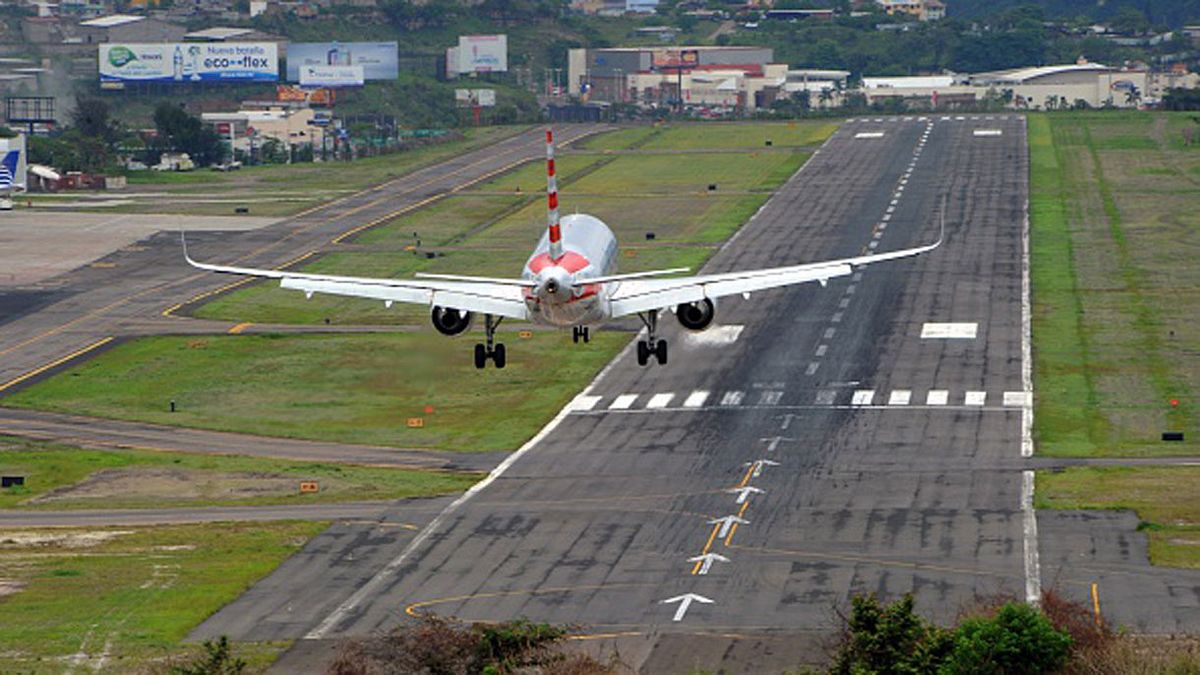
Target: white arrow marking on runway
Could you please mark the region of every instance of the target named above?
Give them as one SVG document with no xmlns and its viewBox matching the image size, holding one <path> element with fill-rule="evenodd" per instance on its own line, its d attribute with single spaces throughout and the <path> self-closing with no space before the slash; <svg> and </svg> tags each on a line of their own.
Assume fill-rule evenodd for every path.
<svg viewBox="0 0 1200 675">
<path fill-rule="evenodd" d="M 753 470 L 751 474 L 752 478 L 757 478 L 761 476 L 762 471 L 765 466 L 779 466 L 778 462 L 773 461 L 766 459 L 761 459 L 745 463 L 742 465 L 749 467 L 753 466 Z"/>
<path fill-rule="evenodd" d="M 760 441 L 767 443 L 767 452 L 772 452 L 776 450 L 780 442 L 785 441 L 791 441 L 795 439 L 779 436 L 769 437 L 761 438 Z"/>
<path fill-rule="evenodd" d="M 749 521 L 735 515 L 729 515 L 722 518 L 709 520 L 709 524 L 720 524 L 721 526 L 717 534 L 717 539 L 722 539 L 727 536 L 734 523 L 741 525 L 749 524 Z"/>
<path fill-rule="evenodd" d="M 688 559 L 688 562 L 702 562 L 697 574 L 704 575 L 708 572 L 713 562 L 729 562 L 728 558 L 712 552 L 706 554 Z"/>
<path fill-rule="evenodd" d="M 725 491 L 731 494 L 737 494 L 738 496 L 734 503 L 741 504 L 747 500 L 750 494 L 761 494 L 765 492 L 763 490 L 752 486 L 744 486 L 746 487 L 732 488 Z"/>
<path fill-rule="evenodd" d="M 706 604 L 711 604 L 715 601 L 700 595 L 691 593 L 686 594 L 660 601 L 663 604 L 667 604 L 680 603 L 674 615 L 673 621 L 678 622 L 683 619 L 688 609 L 693 602 L 698 602 Z"/>
</svg>

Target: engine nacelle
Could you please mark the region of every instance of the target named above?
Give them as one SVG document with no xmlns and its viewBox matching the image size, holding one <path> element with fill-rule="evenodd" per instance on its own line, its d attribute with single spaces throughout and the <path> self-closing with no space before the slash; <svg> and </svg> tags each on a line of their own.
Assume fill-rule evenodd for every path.
<svg viewBox="0 0 1200 675">
<path fill-rule="evenodd" d="M 449 308 L 434 306 L 431 313 L 431 320 L 434 327 L 443 335 L 452 336 L 462 334 L 470 328 L 473 316 L 470 312 Z"/>
<path fill-rule="evenodd" d="M 681 325 L 685 328 L 694 331 L 702 331 L 708 328 L 714 321 L 716 312 L 716 304 L 714 300 L 706 298 L 694 303 L 684 303 L 677 306 L 675 312 L 676 317 Z"/>
</svg>

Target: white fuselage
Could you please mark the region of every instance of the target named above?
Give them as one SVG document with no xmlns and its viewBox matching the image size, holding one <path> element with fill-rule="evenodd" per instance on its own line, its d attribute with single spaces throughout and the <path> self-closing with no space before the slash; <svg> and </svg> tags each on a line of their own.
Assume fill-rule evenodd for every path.
<svg viewBox="0 0 1200 675">
<path fill-rule="evenodd" d="M 610 317 L 608 298 L 611 284 L 604 283 L 588 284 L 587 279 L 609 276 L 616 272 L 618 248 L 615 236 L 603 221 L 587 214 L 575 214 L 561 217 L 563 255 L 557 260 L 551 260 L 549 234 L 544 234 L 523 269 L 523 278 L 536 281 L 538 285 L 525 291 L 525 300 L 531 322 L 562 327 L 591 325 L 603 322 Z"/>
</svg>

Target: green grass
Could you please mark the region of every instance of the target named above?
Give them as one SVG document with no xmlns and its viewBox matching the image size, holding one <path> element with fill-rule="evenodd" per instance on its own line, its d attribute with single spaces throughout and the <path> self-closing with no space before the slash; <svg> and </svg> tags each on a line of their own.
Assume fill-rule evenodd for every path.
<svg viewBox="0 0 1200 675">
<path fill-rule="evenodd" d="M 0 436 L 0 474 L 26 476 L 26 486 L 0 490 L 0 509 L 141 508 L 229 505 L 297 504 L 399 499 L 461 492 L 478 479 L 478 475 L 268 459 L 254 457 L 203 455 L 123 449 L 91 450 Z M 98 474 L 109 477 L 118 472 L 128 477 L 119 490 L 111 489 L 44 499 L 47 494 L 79 483 Z M 299 481 L 318 480 L 320 492 L 299 494 Z M 169 471 L 169 482 L 159 477 Z"/>
<path fill-rule="evenodd" d="M 814 146 L 823 143 L 838 127 L 836 123 L 808 122 L 779 122 L 767 123 L 722 122 L 694 125 L 670 125 L 663 132 L 645 143 L 645 149 L 663 149 L 686 150 L 738 148 L 765 148 L 769 139 L 774 147 L 793 147 Z M 695 133 L 698 128 L 703 133 Z"/>
<path fill-rule="evenodd" d="M 1035 507 L 1043 509 L 1124 509 L 1136 511 L 1142 522 L 1141 530 L 1149 537 L 1151 561 L 1157 565 L 1200 569 L 1200 467 L 1072 467 L 1060 472 L 1038 472 Z"/>
<path fill-rule="evenodd" d="M 1191 454 L 1198 451 L 1195 383 L 1200 375 L 1200 330 L 1190 318 L 1200 313 L 1200 270 L 1193 264 L 1200 241 L 1200 188 L 1190 174 L 1200 163 L 1200 154 L 1178 149 L 1170 140 L 1180 121 L 1178 114 L 1082 114 L 1030 115 L 1033 318 L 1036 405 L 1035 434 L 1040 453 L 1062 456 Z M 1164 431 L 1185 431 L 1187 442 L 1163 444 L 1158 437 Z"/>
<path fill-rule="evenodd" d="M 497 337 L 508 345 L 509 365 L 504 369 L 475 370 L 471 357 L 473 338 L 449 339 L 430 333 L 285 336 L 152 337 L 135 340 L 3 399 L 6 405 L 146 422 L 258 434 L 388 446 L 473 451 L 512 450 L 534 435 L 629 339 L 627 334 L 596 334 L 590 345 L 571 345 L 569 334 L 542 331 L 525 340 L 509 332 Z M 407 428 L 409 417 L 424 417 L 425 428 Z M 178 413 L 167 412 L 170 399 L 176 400 Z M 433 406 L 435 413 L 424 414 L 424 406 Z"/>
<path fill-rule="evenodd" d="M 399 153 L 359 159 L 352 162 L 339 162 L 249 166 L 238 171 L 225 173 L 202 169 L 191 172 L 133 172 L 126 177 L 132 191 L 143 191 L 148 187 L 161 187 L 164 195 L 151 198 L 135 198 L 134 204 L 84 209 L 115 213 L 149 213 L 211 215 L 233 215 L 235 206 L 246 206 L 252 215 L 271 216 L 291 215 L 349 193 L 391 180 L 454 156 L 469 152 L 526 130 L 524 126 L 499 126 L 464 129 L 462 139 L 416 147 Z M 188 202 L 189 195 L 195 197 L 198 193 L 245 199 L 245 204 Z M 272 199 L 280 189 L 300 194 L 299 198 L 286 201 L 253 201 L 257 198 Z M 117 191 L 112 198 L 122 198 Z"/>
<path fill-rule="evenodd" d="M 232 523 L 82 531 L 58 529 L 41 533 L 59 536 L 60 540 L 33 546 L 14 543 L 20 533 L 9 530 L 0 536 L 0 578 L 23 585 L 20 591 L 0 599 L 0 672 L 65 672 L 73 655 L 85 654 L 76 671 L 92 671 L 106 651 L 106 672 L 133 672 L 163 666 L 163 659 L 193 653 L 196 648 L 180 645 L 188 632 L 224 605 L 232 601 L 326 527 L 326 523 L 285 522 L 262 524 Z M 283 645 L 251 645 L 237 649 L 258 672 L 273 660 Z M 91 543 L 60 539 L 63 535 L 110 533 L 111 538 Z"/>
</svg>

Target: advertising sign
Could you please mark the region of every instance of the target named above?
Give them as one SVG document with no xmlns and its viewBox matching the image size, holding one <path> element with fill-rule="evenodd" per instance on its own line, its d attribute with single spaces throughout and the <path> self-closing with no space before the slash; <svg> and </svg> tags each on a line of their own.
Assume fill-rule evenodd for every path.
<svg viewBox="0 0 1200 675">
<path fill-rule="evenodd" d="M 291 43 L 287 49 L 287 79 L 294 82 L 301 81 L 302 68 L 306 66 L 354 66 L 362 68 L 363 80 L 380 80 L 397 79 L 399 72 L 397 42 L 325 42 L 323 43 Z"/>
<path fill-rule="evenodd" d="M 482 35 L 460 36 L 457 51 L 459 73 L 484 72 L 507 72 L 507 37 L 504 33 L 497 35 Z"/>
<path fill-rule="evenodd" d="M 494 107 L 496 103 L 495 89 L 455 89 L 456 104 L 461 107 Z"/>
<path fill-rule="evenodd" d="M 122 43 L 103 44 L 99 46 L 99 69 L 101 82 L 194 82 L 233 81 L 273 82 L 278 80 L 278 56 L 276 43 L 214 43 Z"/>
<path fill-rule="evenodd" d="M 360 66 L 336 66 L 306 65 L 301 67 L 299 81 L 302 87 L 339 87 L 362 86 L 364 82 L 364 68 Z"/>
<path fill-rule="evenodd" d="M 692 68 L 699 65 L 699 54 L 698 50 L 690 49 L 657 49 L 652 52 L 652 65 L 656 68 Z"/>
</svg>

